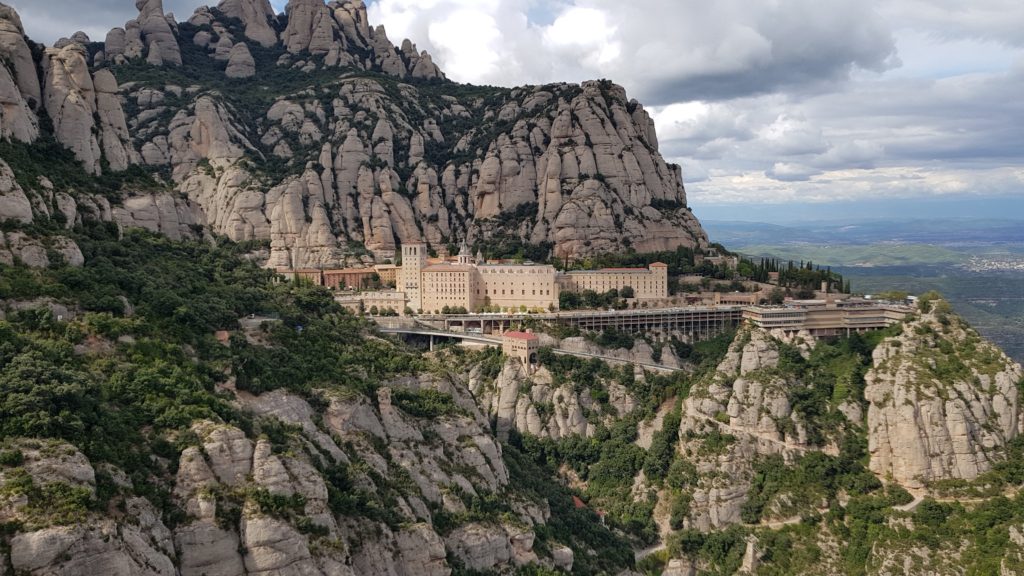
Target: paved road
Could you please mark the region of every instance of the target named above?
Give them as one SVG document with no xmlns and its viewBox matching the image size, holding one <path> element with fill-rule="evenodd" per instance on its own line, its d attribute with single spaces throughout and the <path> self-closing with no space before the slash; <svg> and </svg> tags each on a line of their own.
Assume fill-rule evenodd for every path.
<svg viewBox="0 0 1024 576">
<path fill-rule="evenodd" d="M 501 346 L 502 338 L 483 334 L 456 332 L 451 332 L 408 325 L 402 326 L 394 324 L 380 327 L 381 332 L 387 334 L 408 334 L 424 336 L 430 336 L 460 339 L 464 341 L 488 345 Z M 596 358 L 609 362 L 626 363 L 657 371 L 678 372 L 681 368 L 656 364 L 636 362 L 612 356 L 554 348 L 553 352 L 558 355 L 569 355 L 584 358 Z"/>
</svg>

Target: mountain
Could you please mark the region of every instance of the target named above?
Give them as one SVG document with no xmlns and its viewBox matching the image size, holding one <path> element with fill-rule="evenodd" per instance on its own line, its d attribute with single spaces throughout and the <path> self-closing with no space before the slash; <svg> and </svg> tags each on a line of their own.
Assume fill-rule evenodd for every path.
<svg viewBox="0 0 1024 576">
<path fill-rule="evenodd" d="M 331 266 L 366 260 L 367 250 L 380 259 L 392 257 L 401 242 L 425 241 L 438 249 L 465 239 L 476 245 L 501 239 L 535 247 L 537 255 L 582 256 L 631 248 L 641 252 L 707 245 L 706 235 L 687 207 L 679 168 L 663 161 L 651 117 L 618 86 L 606 81 L 514 88 L 477 87 L 449 82 L 428 55 L 406 39 L 400 48 L 390 43 L 383 26 L 371 27 L 362 1 L 291 0 L 282 15 L 275 15 L 267 0 L 224 0 L 215 8 L 201 7 L 184 23 L 164 15 L 161 0 L 138 0 L 139 17 L 112 31 L 99 43 L 79 32 L 47 49 L 25 38 L 20 20 L 11 7 L 0 7 L 0 48 L 6 65 L 0 71 L 1 135 L 24 145 L 35 159 L 51 140 L 71 150 L 86 172 L 116 180 L 117 175 L 148 173 L 150 182 L 120 183 L 116 202 L 27 176 L 47 170 L 6 160 L 0 171 L 21 175 L 16 189 L 7 184 L 2 217 L 26 220 L 60 211 L 72 221 L 87 214 L 183 236 L 199 235 L 198 227 L 235 240 L 269 243 L 268 266 Z"/>
<path fill-rule="evenodd" d="M 0 575 L 228 576 L 731 575 L 911 575 L 1024 574 L 1024 369 L 983 338 L 935 294 L 923 294 L 904 320 L 883 330 L 822 340 L 745 325 L 700 341 L 675 330 L 591 333 L 533 322 L 540 348 L 533 367 L 500 352 L 397 341 L 341 307 L 326 288 L 281 280 L 269 266 L 347 263 L 386 256 L 398 242 L 426 238 L 436 249 L 464 235 L 484 250 L 564 251 L 569 255 L 707 245 L 705 234 L 687 208 L 678 169 L 663 164 L 647 113 L 609 82 L 508 89 L 454 85 L 411 43 L 397 48 L 366 21 L 363 3 L 293 0 L 280 16 L 263 0 L 226 0 L 179 23 L 164 15 L 160 0 L 138 0 L 139 17 L 95 44 L 79 32 L 47 49 L 26 39 L 16 12 L 0 6 Z"/>
</svg>

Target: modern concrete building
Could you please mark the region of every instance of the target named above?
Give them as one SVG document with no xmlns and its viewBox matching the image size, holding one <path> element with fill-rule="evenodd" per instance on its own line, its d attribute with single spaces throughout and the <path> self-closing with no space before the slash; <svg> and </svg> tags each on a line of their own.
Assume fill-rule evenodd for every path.
<svg viewBox="0 0 1024 576">
<path fill-rule="evenodd" d="M 759 327 L 771 330 L 776 329 L 789 333 L 807 331 L 811 336 L 820 337 L 846 335 L 884 328 L 903 320 L 912 310 L 910 306 L 876 302 L 860 299 L 836 300 L 831 297 L 824 300 L 814 300 L 792 301 L 780 306 L 752 306 L 744 308 L 743 317 Z"/>
</svg>

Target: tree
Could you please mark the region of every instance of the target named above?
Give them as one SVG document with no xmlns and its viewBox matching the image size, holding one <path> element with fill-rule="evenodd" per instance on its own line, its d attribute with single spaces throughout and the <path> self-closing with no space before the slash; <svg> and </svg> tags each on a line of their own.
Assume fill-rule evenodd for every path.
<svg viewBox="0 0 1024 576">
<path fill-rule="evenodd" d="M 378 315 L 379 311 L 376 305 L 370 307 L 370 314 L 374 316 Z"/>
<path fill-rule="evenodd" d="M 622 289 L 618 291 L 618 295 L 622 298 L 629 299 L 635 297 L 635 292 L 632 287 L 627 285 L 622 287 Z"/>
<path fill-rule="evenodd" d="M 784 290 L 778 287 L 774 287 L 770 292 L 768 302 L 773 305 L 780 305 L 784 302 L 785 294 Z"/>
</svg>

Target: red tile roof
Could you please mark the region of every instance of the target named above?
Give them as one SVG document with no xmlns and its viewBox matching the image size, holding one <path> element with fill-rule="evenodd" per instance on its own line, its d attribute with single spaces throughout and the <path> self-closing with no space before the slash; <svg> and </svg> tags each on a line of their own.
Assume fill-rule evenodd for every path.
<svg viewBox="0 0 1024 576">
<path fill-rule="evenodd" d="M 509 331 L 502 334 L 506 338 L 510 338 L 515 339 L 532 341 L 533 340 L 538 340 L 538 336 L 532 333 L 517 331 Z"/>
<path fill-rule="evenodd" d="M 585 508 L 586 508 L 586 504 L 577 496 L 573 494 L 572 498 L 574 505 L 574 507 L 578 509 Z"/>
</svg>

